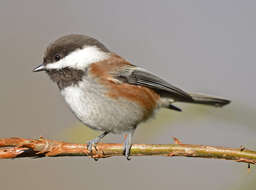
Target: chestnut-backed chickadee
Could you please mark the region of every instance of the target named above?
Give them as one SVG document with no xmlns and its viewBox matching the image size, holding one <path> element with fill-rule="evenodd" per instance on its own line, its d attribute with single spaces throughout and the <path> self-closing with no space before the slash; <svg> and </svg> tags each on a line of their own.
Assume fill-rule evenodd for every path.
<svg viewBox="0 0 256 190">
<path fill-rule="evenodd" d="M 109 133 L 126 134 L 124 146 L 124 154 L 128 159 L 130 151 L 132 136 L 138 124 L 150 118 L 157 109 L 162 108 L 166 108 L 178 111 L 182 111 L 172 103 L 176 102 L 183 102 L 209 105 L 219 107 L 221 107 L 231 102 L 229 100 L 198 94 L 188 93 L 174 86 L 152 73 L 142 68 L 135 66 L 116 54 L 110 51 L 101 43 L 95 39 L 88 36 L 73 34 L 59 38 L 47 48 L 42 64 L 35 68 L 33 72 L 44 71 L 49 75 L 53 82 L 56 82 L 63 97 L 72 111 L 81 122 L 92 129 L 103 131 L 102 134 L 88 143 L 88 148 L 91 152 L 93 146 L 94 146 L 105 136 Z"/>
</svg>

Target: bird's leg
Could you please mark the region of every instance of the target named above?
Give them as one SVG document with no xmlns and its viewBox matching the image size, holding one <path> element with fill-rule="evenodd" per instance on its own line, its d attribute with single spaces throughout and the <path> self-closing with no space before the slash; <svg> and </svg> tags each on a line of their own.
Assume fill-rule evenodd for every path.
<svg viewBox="0 0 256 190">
<path fill-rule="evenodd" d="M 105 132 L 98 136 L 94 139 L 89 141 L 87 144 L 87 148 L 89 151 L 90 153 L 92 151 L 92 147 L 94 146 L 96 150 L 96 144 L 100 142 L 102 139 L 102 138 L 106 136 L 109 132 L 105 131 Z"/>
<path fill-rule="evenodd" d="M 130 157 L 130 152 L 132 144 L 131 141 L 132 141 L 133 131 L 132 131 L 130 132 L 126 135 L 126 137 L 124 143 L 124 154 L 128 161 L 129 159 L 130 161 L 129 155 Z"/>
</svg>

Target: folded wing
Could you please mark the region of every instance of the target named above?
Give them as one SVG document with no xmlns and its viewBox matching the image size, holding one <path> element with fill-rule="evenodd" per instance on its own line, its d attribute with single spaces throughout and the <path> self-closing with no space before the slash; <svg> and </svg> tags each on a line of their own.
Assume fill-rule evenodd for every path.
<svg viewBox="0 0 256 190">
<path fill-rule="evenodd" d="M 149 88 L 155 91 L 162 97 L 168 97 L 173 99 L 176 101 L 182 101 L 189 102 L 193 101 L 193 97 L 184 91 L 170 84 L 162 79 L 151 73 L 141 68 L 128 66 L 130 67 L 125 67 L 124 69 L 113 74 L 115 78 L 122 81 L 122 82 L 126 82 L 130 84 L 144 86 Z"/>
<path fill-rule="evenodd" d="M 194 94 L 190 93 L 190 94 L 170 84 L 162 79 L 151 73 L 141 68 L 133 66 L 127 66 L 129 67 L 124 67 L 120 72 L 120 70 L 117 72 L 113 74 L 115 78 L 123 82 L 126 82 L 133 85 L 138 85 L 147 87 L 153 90 L 158 93 L 161 97 L 169 98 L 174 101 L 186 102 L 191 103 L 208 105 L 217 107 L 221 107 L 230 103 L 230 101 L 226 99 L 211 96 L 199 94 Z M 172 105 L 171 104 L 169 108 L 177 111 L 180 111 L 180 109 Z"/>
</svg>

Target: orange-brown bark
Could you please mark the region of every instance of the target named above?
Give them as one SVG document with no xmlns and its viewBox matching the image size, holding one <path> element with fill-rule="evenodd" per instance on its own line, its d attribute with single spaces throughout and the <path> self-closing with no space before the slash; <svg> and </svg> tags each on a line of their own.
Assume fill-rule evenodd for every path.
<svg viewBox="0 0 256 190">
<path fill-rule="evenodd" d="M 10 138 L 6 138 L 0 139 L 0 159 L 5 159 L 27 157 L 32 157 L 36 158 L 45 157 L 72 156 L 88 156 L 92 157 L 96 159 L 100 158 L 104 158 L 114 156 L 123 156 L 123 144 L 111 144 L 99 143 L 95 149 L 94 147 L 92 152 L 88 152 L 86 144 L 75 144 L 52 140 L 45 139 L 41 137 L 38 139 Z M 194 157 L 207 158 L 220 159 L 233 160 L 238 162 L 242 162 L 250 164 L 256 164 L 256 152 L 242 148 L 235 149 L 231 148 L 209 146 L 197 145 L 183 144 L 176 138 L 174 138 L 176 144 L 133 144 L 131 151 L 131 156 L 151 156 L 155 155 L 172 157 L 175 156 Z"/>
</svg>

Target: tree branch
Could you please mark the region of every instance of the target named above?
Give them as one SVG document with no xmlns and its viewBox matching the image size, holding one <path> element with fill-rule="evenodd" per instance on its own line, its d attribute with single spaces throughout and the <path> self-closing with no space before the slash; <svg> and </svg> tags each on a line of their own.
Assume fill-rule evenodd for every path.
<svg viewBox="0 0 256 190">
<path fill-rule="evenodd" d="M 95 149 L 94 147 L 91 153 L 87 150 L 87 144 L 75 144 L 45 139 L 41 137 L 38 139 L 10 138 L 6 138 L 0 139 L 0 158 L 3 159 L 30 157 L 38 158 L 43 157 L 75 156 L 90 156 L 96 159 L 123 155 L 123 144 L 111 144 L 99 143 Z M 220 159 L 230 160 L 252 164 L 256 164 L 256 151 L 249 150 L 244 148 L 238 148 L 238 149 L 213 146 L 182 144 L 176 137 L 174 139 L 175 144 L 133 144 L 131 150 L 131 156 L 154 156 L 152 155 L 175 157 L 173 156 L 194 157 Z"/>
</svg>

